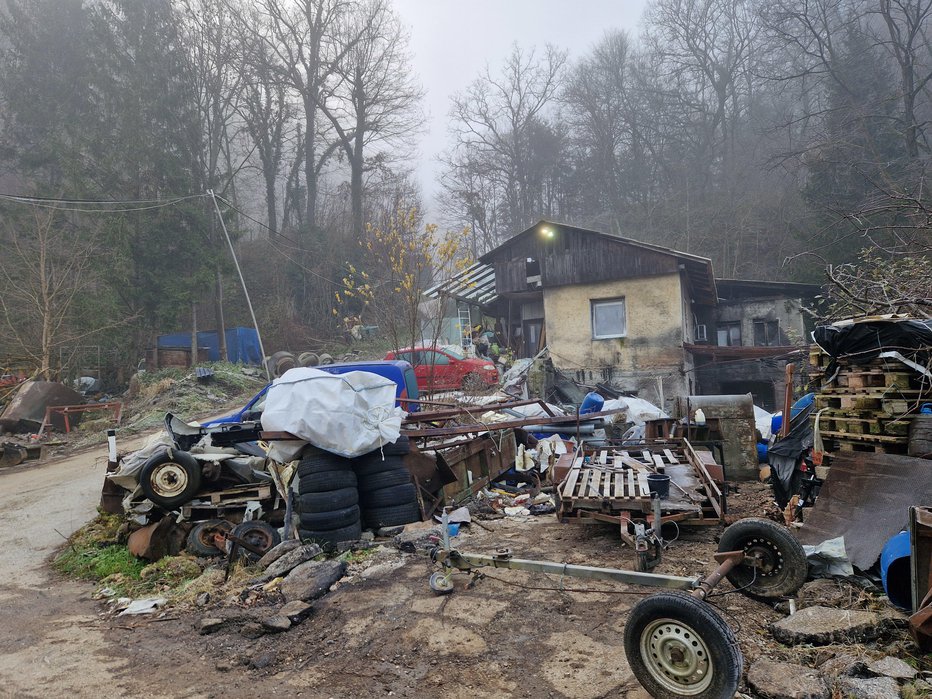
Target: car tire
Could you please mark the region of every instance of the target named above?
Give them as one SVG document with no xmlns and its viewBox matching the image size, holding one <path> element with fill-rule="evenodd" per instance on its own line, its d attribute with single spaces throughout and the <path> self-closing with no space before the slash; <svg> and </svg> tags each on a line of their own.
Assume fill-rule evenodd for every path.
<svg viewBox="0 0 932 699">
<path fill-rule="evenodd" d="M 185 547 L 186 551 L 197 557 L 210 557 L 221 556 L 225 552 L 213 544 L 213 534 L 219 531 L 232 532 L 233 526 L 229 521 L 218 519 L 213 519 L 195 523 L 188 535 Z"/>
<path fill-rule="evenodd" d="M 753 598 L 772 599 L 795 594 L 807 580 L 808 566 L 806 555 L 801 545 L 785 527 L 769 520 L 757 518 L 747 518 L 738 521 L 727 527 L 720 537 L 718 552 L 740 551 L 759 560 L 758 568 L 742 563 L 733 568 L 726 576 L 729 581 L 736 589 Z"/>
<path fill-rule="evenodd" d="M 386 444 L 380 449 L 386 455 L 400 455 L 402 456 L 408 454 L 410 450 L 410 442 L 408 437 L 404 435 L 400 435 L 398 439 L 393 443 Z"/>
<path fill-rule="evenodd" d="M 398 485 L 371 491 L 363 492 L 360 499 L 363 506 L 367 509 L 389 507 L 399 505 L 404 505 L 410 503 L 417 503 L 417 492 L 414 484 L 409 483 L 401 485 Z"/>
<path fill-rule="evenodd" d="M 359 504 L 359 494 L 356 488 L 347 487 L 341 489 L 328 491 L 303 493 L 299 495 L 298 502 L 301 513 L 329 512 L 346 508 Z"/>
<path fill-rule="evenodd" d="M 363 497 L 370 492 L 411 483 L 411 476 L 407 469 L 402 467 L 386 471 L 379 472 L 363 477 L 357 476 L 358 484 L 358 488 Z"/>
<path fill-rule="evenodd" d="M 357 487 L 357 476 L 352 470 L 344 469 L 342 470 L 328 471 L 309 474 L 299 478 L 299 493 L 303 494 L 325 492 Z"/>
<path fill-rule="evenodd" d="M 300 528 L 317 531 L 325 531 L 347 527 L 360 520 L 360 509 L 358 505 L 354 505 L 349 507 L 337 510 L 326 512 L 301 512 L 299 516 L 301 526 Z"/>
<path fill-rule="evenodd" d="M 187 452 L 175 449 L 168 449 L 155 454 L 147 460 L 139 475 L 139 484 L 145 496 L 156 505 L 165 509 L 172 510 L 192 500 L 200 488 L 202 472 L 200 464 Z"/>
<path fill-rule="evenodd" d="M 297 469 L 298 476 L 300 477 L 324 472 L 346 470 L 352 468 L 352 461 L 340 456 L 319 450 L 304 456 L 299 462 Z"/>
<path fill-rule="evenodd" d="M 360 540 L 362 532 L 361 524 L 357 521 L 351 525 L 337 529 L 327 530 L 321 530 L 299 529 L 299 536 L 302 541 L 307 541 L 327 545 L 334 545 L 346 542 L 354 542 Z"/>
<path fill-rule="evenodd" d="M 416 501 L 404 504 L 386 507 L 363 509 L 363 522 L 367 528 L 375 529 L 392 526 L 397 526 L 414 522 L 420 521 L 420 510 Z"/>
<path fill-rule="evenodd" d="M 259 554 L 245 550 L 240 547 L 239 550 L 248 560 L 255 561 L 281 542 L 281 537 L 277 530 L 266 522 L 259 520 L 254 520 L 241 523 L 235 526 L 230 534 L 244 540 L 260 550 Z M 227 552 L 232 549 L 233 541 L 227 540 Z"/>
</svg>

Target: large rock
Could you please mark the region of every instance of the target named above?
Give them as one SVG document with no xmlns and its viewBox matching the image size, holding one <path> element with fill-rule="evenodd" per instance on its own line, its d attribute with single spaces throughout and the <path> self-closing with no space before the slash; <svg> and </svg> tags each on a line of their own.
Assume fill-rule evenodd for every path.
<svg viewBox="0 0 932 699">
<path fill-rule="evenodd" d="M 906 680 L 913 679 L 917 674 L 917 670 L 904 661 L 900 659 L 890 656 L 879 659 L 868 664 L 867 669 L 871 674 L 889 677 L 899 680 Z"/>
<path fill-rule="evenodd" d="M 772 633 L 777 640 L 788 645 L 806 644 L 819 645 L 859 642 L 877 638 L 882 630 L 879 616 L 872 612 L 857 610 L 846 610 L 817 606 L 804 609 L 771 625 Z"/>
<path fill-rule="evenodd" d="M 831 692 L 823 677 L 817 670 L 794 664 L 758 659 L 750 668 L 747 675 L 748 684 L 755 692 L 766 699 L 830 699 Z"/>
<path fill-rule="evenodd" d="M 292 570 L 299 565 L 314 558 L 322 553 L 322 549 L 316 544 L 309 544 L 300 546 L 284 554 L 279 558 L 268 566 L 259 581 L 263 582 L 286 575 Z"/>
<path fill-rule="evenodd" d="M 311 601 L 324 595 L 334 583 L 345 575 L 347 564 L 343 561 L 330 560 L 326 561 L 308 561 L 300 564 L 291 571 L 282 583 L 281 591 L 287 603 L 296 600 Z"/>
<path fill-rule="evenodd" d="M 860 658 L 851 654 L 843 653 L 827 660 L 819 666 L 819 670 L 827 677 L 854 676 L 862 676 L 866 671 L 866 663 Z"/>
<path fill-rule="evenodd" d="M 897 681 L 889 677 L 881 677 L 865 679 L 850 677 L 843 677 L 838 680 L 837 685 L 845 699 L 899 699 L 900 691 Z"/>
<path fill-rule="evenodd" d="M 263 555 L 256 564 L 260 567 L 266 568 L 286 554 L 302 545 L 301 539 L 289 539 L 281 542 Z"/>
</svg>

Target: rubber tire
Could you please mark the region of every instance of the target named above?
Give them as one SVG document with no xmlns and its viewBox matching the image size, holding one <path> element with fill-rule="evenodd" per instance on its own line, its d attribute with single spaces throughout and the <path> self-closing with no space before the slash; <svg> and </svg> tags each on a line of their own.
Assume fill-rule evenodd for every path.
<svg viewBox="0 0 932 699">
<path fill-rule="evenodd" d="M 761 599 L 770 599 L 795 594 L 805 582 L 808 574 L 808 564 L 803 548 L 787 529 L 770 520 L 755 518 L 747 518 L 738 521 L 726 528 L 720 539 L 718 551 L 749 551 L 755 543 L 763 545 L 779 563 L 779 569 L 771 573 L 758 574 L 753 586 L 754 568 L 744 565 L 735 566 L 726 576 L 733 586 L 749 597 Z"/>
<path fill-rule="evenodd" d="M 299 516 L 302 529 L 319 531 L 327 531 L 347 527 L 359 521 L 361 512 L 358 504 L 341 509 L 325 512 L 301 512 Z"/>
<path fill-rule="evenodd" d="M 225 555 L 222 550 L 211 544 L 207 544 L 203 541 L 202 537 L 205 531 L 215 531 L 221 529 L 227 532 L 232 532 L 233 526 L 229 521 L 218 519 L 204 521 L 195 523 L 188 535 L 186 542 L 185 550 L 195 556 L 202 557 L 211 557 Z"/>
<path fill-rule="evenodd" d="M 175 449 L 168 449 L 157 453 L 148 459 L 139 474 L 139 484 L 146 497 L 156 505 L 165 509 L 172 510 L 192 500 L 200 489 L 202 472 L 200 464 L 187 452 Z M 183 471 L 187 479 L 184 489 L 177 495 L 170 497 L 164 497 L 158 494 L 152 487 L 151 478 L 158 468 L 169 463 L 177 464 Z"/>
<path fill-rule="evenodd" d="M 329 545 L 333 545 L 350 541 L 360 541 L 362 533 L 362 528 L 360 522 L 356 522 L 344 528 L 329 530 L 317 530 L 299 529 L 299 537 L 303 540 L 307 540 Z"/>
<path fill-rule="evenodd" d="M 386 488 L 365 492 L 361 494 L 360 500 L 363 506 L 367 509 L 380 508 L 404 505 L 411 503 L 417 503 L 417 492 L 415 484 L 407 483 Z"/>
<path fill-rule="evenodd" d="M 357 485 L 357 477 L 352 470 L 345 469 L 337 471 L 328 471 L 306 475 L 299 478 L 299 494 L 326 492 L 351 488 L 355 489 Z"/>
<path fill-rule="evenodd" d="M 631 609 L 624 627 L 624 647 L 628 663 L 636 678 L 653 699 L 680 699 L 685 696 L 695 699 L 717 699 L 734 696 L 740 683 L 743 667 L 743 660 L 736 638 L 729 627 L 710 605 L 683 591 L 657 593 L 643 599 Z M 673 691 L 655 680 L 642 657 L 640 645 L 641 637 L 651 623 L 657 620 L 668 618 L 689 626 L 695 631 L 709 650 L 713 677 L 710 685 L 700 693 L 687 695 Z"/>
<path fill-rule="evenodd" d="M 346 470 L 352 470 L 352 461 L 343 457 L 325 452 L 320 452 L 309 455 L 302 458 L 297 467 L 297 472 L 299 477 L 321 473 Z"/>
<path fill-rule="evenodd" d="M 406 524 L 421 521 L 420 508 L 416 502 L 387 507 L 363 509 L 363 522 L 367 528 L 375 529 Z"/>
<path fill-rule="evenodd" d="M 386 456 L 404 456 L 410 452 L 410 439 L 405 435 L 400 435 L 396 442 L 384 445 L 381 450 Z"/>
<path fill-rule="evenodd" d="M 356 488 L 344 488 L 336 490 L 300 494 L 298 499 L 300 513 L 308 513 L 329 512 L 346 508 L 358 504 L 359 500 L 359 494 Z"/>
<path fill-rule="evenodd" d="M 411 476 L 407 469 L 403 468 L 397 468 L 393 470 L 376 473 L 363 477 L 357 476 L 359 490 L 362 497 L 373 491 L 409 484 L 411 484 Z"/>
<path fill-rule="evenodd" d="M 281 543 L 281 537 L 277 530 L 266 522 L 259 520 L 255 520 L 240 523 L 233 528 L 231 534 L 252 543 L 262 550 L 262 555 Z M 261 556 L 240 547 L 239 551 L 251 560 L 258 560 Z M 227 541 L 228 547 L 232 546 L 232 542 Z"/>
<path fill-rule="evenodd" d="M 403 462 L 401 457 L 396 455 L 388 455 L 383 459 L 379 452 L 371 452 L 354 460 L 353 468 L 360 480 L 375 474 L 404 468 Z"/>
</svg>

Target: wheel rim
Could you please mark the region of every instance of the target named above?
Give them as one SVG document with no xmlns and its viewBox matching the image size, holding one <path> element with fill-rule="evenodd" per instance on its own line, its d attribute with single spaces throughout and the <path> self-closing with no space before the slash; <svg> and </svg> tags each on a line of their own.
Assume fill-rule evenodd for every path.
<svg viewBox="0 0 932 699">
<path fill-rule="evenodd" d="M 759 586 L 758 581 L 763 582 L 766 587 L 768 579 L 780 577 L 784 567 L 783 555 L 778 546 L 773 542 L 761 537 L 755 537 L 746 542 L 743 548 L 746 558 L 757 561 L 755 587 Z M 755 566 L 742 566 L 749 582 L 755 577 Z"/>
<path fill-rule="evenodd" d="M 175 497 L 183 493 L 187 486 L 189 481 L 187 473 L 181 465 L 173 462 L 169 462 L 160 465 L 154 469 L 150 477 L 150 484 L 153 490 L 158 496 L 167 498 Z"/>
<path fill-rule="evenodd" d="M 640 650 L 642 659 L 654 680 L 667 689 L 682 696 L 691 696 L 701 694 L 711 685 L 713 677 L 713 669 L 708 647 L 699 634 L 690 626 L 674 619 L 664 618 L 654 621 L 646 627 L 640 638 Z"/>
<path fill-rule="evenodd" d="M 268 550 L 272 545 L 273 540 L 271 533 L 259 528 L 251 529 L 244 534 L 241 538 L 249 544 L 263 551 Z"/>
</svg>

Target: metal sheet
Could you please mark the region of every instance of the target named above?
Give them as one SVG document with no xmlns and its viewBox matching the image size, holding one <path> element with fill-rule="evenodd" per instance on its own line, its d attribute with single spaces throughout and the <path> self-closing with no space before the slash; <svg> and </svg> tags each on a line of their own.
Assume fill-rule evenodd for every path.
<svg viewBox="0 0 932 699">
<path fill-rule="evenodd" d="M 29 380 L 22 383 L 16 394 L 0 415 L 0 429 L 13 432 L 37 431 L 42 425 L 46 412 L 46 408 L 50 406 L 76 405 L 85 402 L 81 395 L 63 384 L 55 382 Z M 64 419 L 60 414 L 52 417 L 52 426 L 63 432 L 65 428 Z M 80 419 L 77 414 L 72 421 L 72 426 L 76 426 Z"/>
<path fill-rule="evenodd" d="M 932 464 L 927 460 L 899 455 L 859 452 L 836 452 L 832 457 L 831 469 L 815 505 L 807 515 L 804 526 L 797 531 L 797 537 L 802 544 L 816 545 L 830 538 L 844 536 L 847 553 L 852 565 L 862 570 L 870 568 L 878 559 L 886 541 L 907 526 L 909 507 L 923 503 L 932 489 Z"/>
</svg>

